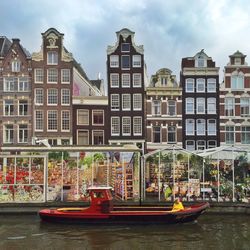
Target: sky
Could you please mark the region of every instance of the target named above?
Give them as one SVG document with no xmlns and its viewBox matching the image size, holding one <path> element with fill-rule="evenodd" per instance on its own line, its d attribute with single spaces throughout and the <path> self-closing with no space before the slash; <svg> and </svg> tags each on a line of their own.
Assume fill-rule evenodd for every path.
<svg viewBox="0 0 250 250">
<path fill-rule="evenodd" d="M 22 45 L 32 53 L 40 51 L 42 40 L 41 33 L 52 27 L 64 34 L 64 45 L 67 49 L 82 66 L 90 79 L 97 79 L 99 72 L 106 83 L 106 50 L 108 45 L 114 45 L 116 41 L 116 31 L 127 28 L 135 32 L 135 44 L 144 46 L 144 54 L 147 67 L 147 73 L 149 77 L 161 68 L 169 68 L 179 81 L 181 58 L 193 56 L 202 49 L 216 62 L 216 66 L 220 68 L 220 82 L 223 78 L 223 68 L 230 61 L 228 56 L 239 50 L 247 56 L 246 61 L 250 62 L 250 7 L 249 0 L 127 0 L 0 0 L 0 36 L 6 36 L 10 39 L 19 37 Z"/>
</svg>

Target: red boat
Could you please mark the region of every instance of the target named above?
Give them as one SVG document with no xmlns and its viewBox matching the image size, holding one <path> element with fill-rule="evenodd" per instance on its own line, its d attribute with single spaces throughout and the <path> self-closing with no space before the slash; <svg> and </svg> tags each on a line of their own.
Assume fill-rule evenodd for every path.
<svg viewBox="0 0 250 250">
<path fill-rule="evenodd" d="M 174 211 L 169 207 L 138 206 L 132 206 L 114 207 L 110 188 L 104 187 L 93 187 L 89 189 L 91 201 L 90 207 L 75 207 L 69 208 L 47 209 L 43 209 L 38 213 L 43 221 L 54 222 L 81 223 L 95 224 L 100 223 L 104 224 L 109 223 L 134 223 L 138 224 L 143 223 L 157 223 L 166 224 L 190 222 L 194 221 L 209 207 L 209 203 L 202 203 L 186 207 L 184 210 Z"/>
</svg>

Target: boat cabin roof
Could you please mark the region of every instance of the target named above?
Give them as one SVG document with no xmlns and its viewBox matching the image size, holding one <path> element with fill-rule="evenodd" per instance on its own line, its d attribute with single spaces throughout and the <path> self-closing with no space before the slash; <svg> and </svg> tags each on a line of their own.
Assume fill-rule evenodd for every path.
<svg viewBox="0 0 250 250">
<path fill-rule="evenodd" d="M 113 188 L 111 187 L 97 186 L 94 186 L 90 187 L 86 190 L 93 190 L 91 191 L 100 190 L 110 190 Z"/>
</svg>

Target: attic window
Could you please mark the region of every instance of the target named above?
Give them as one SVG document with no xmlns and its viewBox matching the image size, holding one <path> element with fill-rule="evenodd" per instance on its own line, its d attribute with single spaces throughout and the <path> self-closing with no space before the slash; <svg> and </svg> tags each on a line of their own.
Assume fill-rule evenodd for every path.
<svg viewBox="0 0 250 250">
<path fill-rule="evenodd" d="M 11 66 L 12 64 L 12 72 L 20 72 L 21 62 L 19 60 L 16 60 L 12 61 Z"/>
<path fill-rule="evenodd" d="M 234 60 L 234 64 L 237 65 L 241 65 L 241 58 L 237 57 L 239 58 L 235 58 Z"/>
<path fill-rule="evenodd" d="M 205 67 L 205 60 L 203 56 L 199 56 L 197 60 L 197 63 L 198 67 Z"/>
<path fill-rule="evenodd" d="M 130 44 L 128 43 L 122 43 L 121 46 L 121 52 L 130 52 Z"/>
</svg>

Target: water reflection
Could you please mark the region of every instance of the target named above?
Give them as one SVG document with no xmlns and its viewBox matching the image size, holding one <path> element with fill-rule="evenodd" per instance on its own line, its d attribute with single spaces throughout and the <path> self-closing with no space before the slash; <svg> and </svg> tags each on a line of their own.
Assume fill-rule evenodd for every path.
<svg viewBox="0 0 250 250">
<path fill-rule="evenodd" d="M 62 225 L 58 224 L 40 223 L 38 216 L 0 216 L 0 239 L 0 249 L 82 249 L 178 249 L 249 249 L 250 239 L 250 227 L 249 216 L 218 216 L 204 215 L 199 219 L 198 223 L 188 224 L 169 225 L 121 226 L 110 226 Z"/>
</svg>

